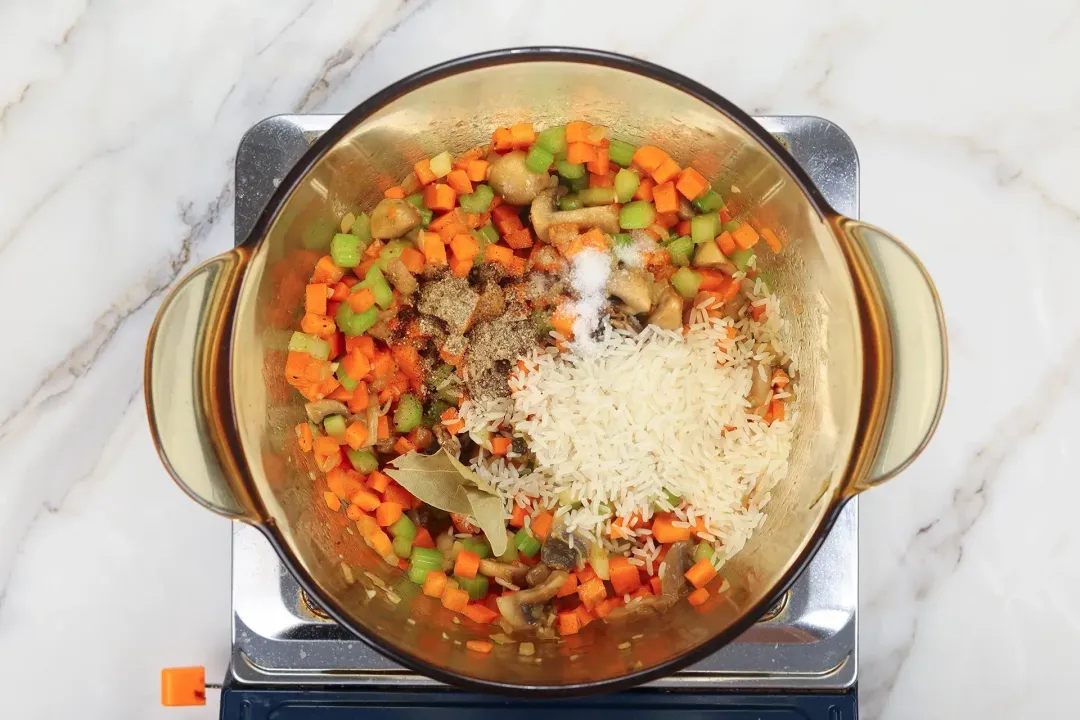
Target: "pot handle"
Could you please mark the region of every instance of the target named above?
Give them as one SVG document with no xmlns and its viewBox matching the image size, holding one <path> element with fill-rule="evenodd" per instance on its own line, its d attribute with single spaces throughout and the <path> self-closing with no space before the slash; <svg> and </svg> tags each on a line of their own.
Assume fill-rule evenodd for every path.
<svg viewBox="0 0 1080 720">
<path fill-rule="evenodd" d="M 217 514 L 255 524 L 261 520 L 240 480 L 241 476 L 223 419 L 231 417 L 226 393 L 218 385 L 228 380 L 227 351 L 233 306 L 247 260 L 244 251 L 236 250 L 215 257 L 192 271 L 175 287 L 162 304 L 149 335 L 145 365 L 145 395 L 151 433 L 162 462 L 176 483 L 192 498 Z"/>
<path fill-rule="evenodd" d="M 859 492 L 882 483 L 905 469 L 925 448 L 937 427 L 945 401 L 948 370 L 948 355 L 945 322 L 940 300 L 933 282 L 920 261 L 903 243 L 879 228 L 850 218 L 844 218 L 838 223 L 843 232 L 866 249 L 880 283 L 892 337 L 892 389 L 880 448 L 868 477 L 855 483 L 854 491 Z"/>
</svg>

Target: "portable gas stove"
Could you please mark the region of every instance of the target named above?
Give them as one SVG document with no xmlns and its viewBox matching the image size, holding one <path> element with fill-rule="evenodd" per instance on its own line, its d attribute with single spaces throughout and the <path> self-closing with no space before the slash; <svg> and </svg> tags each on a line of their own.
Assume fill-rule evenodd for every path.
<svg viewBox="0 0 1080 720">
<path fill-rule="evenodd" d="M 776 608 L 733 643 L 703 661 L 669 677 L 621 694 L 566 700 L 519 700 L 457 691 L 397 665 L 324 616 L 309 601 L 258 530 L 238 524 L 233 535 L 233 587 L 232 658 L 221 694 L 221 719 L 339 718 L 363 712 L 372 717 L 456 712 L 482 718 L 512 709 L 526 718 L 553 711 L 654 718 L 690 713 L 726 718 L 824 718 L 842 720 L 856 717 L 857 641 L 857 500 L 847 505 L 814 560 Z M 339 116 L 274 116 L 255 125 L 242 139 L 236 159 L 235 239 L 239 244 L 246 236 L 279 181 L 315 139 L 338 120 Z M 837 212 L 858 217 L 858 157 L 849 137 L 837 126 L 821 118 L 788 116 L 756 118 L 786 144 Z"/>
</svg>

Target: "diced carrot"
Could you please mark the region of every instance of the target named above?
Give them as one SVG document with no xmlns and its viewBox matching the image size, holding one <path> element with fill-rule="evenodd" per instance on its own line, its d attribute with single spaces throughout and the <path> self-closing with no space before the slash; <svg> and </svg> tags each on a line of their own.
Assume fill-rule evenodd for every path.
<svg viewBox="0 0 1080 720">
<path fill-rule="evenodd" d="M 588 163 L 594 161 L 597 156 L 597 148 L 584 142 L 573 142 L 568 144 L 567 153 L 567 162 L 573 164 Z"/>
<path fill-rule="evenodd" d="M 519 278 L 524 276 L 526 269 L 526 259 L 515 255 L 509 258 L 502 264 L 506 275 L 512 278 Z"/>
<path fill-rule="evenodd" d="M 370 336 L 364 335 L 357 337 L 351 337 L 346 340 L 346 350 L 351 351 L 357 349 L 370 360 L 374 359 L 375 352 L 374 339 Z"/>
<path fill-rule="evenodd" d="M 472 262 L 475 258 L 479 251 L 479 243 L 474 237 L 468 234 L 458 234 L 453 239 L 450 245 L 452 251 L 455 257 L 464 262 Z"/>
<path fill-rule="evenodd" d="M 689 594 L 687 598 L 690 605 L 695 607 L 703 605 L 707 600 L 709 596 L 709 591 L 703 587 L 697 589 Z"/>
<path fill-rule="evenodd" d="M 423 193 L 423 201 L 425 206 L 430 209 L 436 211 L 448 211 L 454 208 L 457 198 L 457 194 L 453 188 L 446 184 L 436 183 L 425 187 Z"/>
<path fill-rule="evenodd" d="M 446 178 L 447 183 L 453 190 L 459 194 L 467 194 L 473 192 L 473 186 L 466 172 L 460 169 L 455 169 L 450 172 Z"/>
<path fill-rule="evenodd" d="M 691 233 L 691 225 L 690 221 L 687 220 L 678 222 L 675 226 L 675 233 L 677 236 L 690 235 Z"/>
<path fill-rule="evenodd" d="M 435 570 L 429 570 L 425 578 L 423 585 L 423 593 L 430 597 L 441 598 L 447 585 L 447 576 L 443 571 Z"/>
<path fill-rule="evenodd" d="M 658 184 L 662 184 L 674 181 L 678 176 L 681 170 L 679 166 L 674 160 L 669 157 L 662 162 L 661 165 L 651 172 L 653 178 Z"/>
<path fill-rule="evenodd" d="M 434 542 L 429 530 L 423 527 L 417 529 L 413 542 L 413 547 L 429 548 L 427 549 L 434 548 Z"/>
<path fill-rule="evenodd" d="M 690 583 L 696 588 L 701 588 L 708 584 L 718 574 L 710 559 L 702 558 L 689 569 L 685 572 L 685 576 Z"/>
<path fill-rule="evenodd" d="M 513 148 L 513 137 L 509 128 L 497 128 L 493 134 L 491 144 L 494 151 L 507 151 Z"/>
<path fill-rule="evenodd" d="M 485 261 L 503 264 L 507 263 L 513 256 L 513 251 L 508 247 L 495 244 L 488 244 L 485 250 Z"/>
<path fill-rule="evenodd" d="M 425 261 L 425 256 L 415 248 L 409 247 L 402 250 L 400 257 L 402 263 L 411 274 L 419 274 L 423 272 Z"/>
<path fill-rule="evenodd" d="M 613 187 L 614 183 L 615 172 L 610 170 L 606 174 L 601 174 L 589 173 L 589 188 L 609 188 Z"/>
<path fill-rule="evenodd" d="M 297 425 L 295 429 L 298 447 L 303 452 L 311 452 L 313 445 L 313 434 L 310 425 L 305 422 Z"/>
<path fill-rule="evenodd" d="M 677 212 L 665 212 L 656 214 L 655 224 L 667 230 L 676 227 L 679 223 L 678 215 Z"/>
<path fill-rule="evenodd" d="M 446 250 L 442 239 L 438 235 L 431 233 L 425 233 L 423 243 L 423 252 L 427 264 L 432 266 L 447 265 L 447 260 Z"/>
<path fill-rule="evenodd" d="M 328 455 L 339 452 L 340 445 L 337 440 L 332 437 L 327 435 L 316 437 L 313 444 L 315 454 Z"/>
<path fill-rule="evenodd" d="M 509 523 L 512 527 L 521 528 L 524 526 L 524 521 L 528 514 L 528 510 L 524 507 L 515 503 L 513 510 L 509 519 Z"/>
<path fill-rule="evenodd" d="M 411 509 L 419 506 L 420 501 L 407 490 L 403 487 L 395 483 L 390 483 L 384 492 L 384 502 L 396 503 L 407 509 Z"/>
<path fill-rule="evenodd" d="M 568 310 L 561 307 L 552 315 L 552 325 L 554 330 L 565 338 L 570 340 L 573 336 L 573 331 L 574 315 Z"/>
<path fill-rule="evenodd" d="M 346 301 L 349 307 L 355 312 L 363 312 L 371 308 L 375 303 L 375 296 L 373 291 L 368 288 L 362 288 L 351 293 Z"/>
<path fill-rule="evenodd" d="M 359 350 L 355 350 L 346 354 L 340 362 L 346 374 L 351 378 L 358 381 L 363 379 L 371 370 L 371 364 L 368 358 Z"/>
<path fill-rule="evenodd" d="M 352 391 L 347 390 L 344 386 L 339 386 L 333 390 L 333 391 L 326 395 L 326 399 L 337 400 L 342 402 L 346 402 L 352 398 Z"/>
<path fill-rule="evenodd" d="M 483 654 L 487 654 L 491 652 L 493 648 L 493 644 L 491 641 L 483 640 L 468 640 L 466 643 L 466 648 L 475 652 Z M 468 607 L 464 613 L 468 616 Z"/>
<path fill-rule="evenodd" d="M 784 421 L 786 414 L 784 400 L 775 398 L 770 401 L 769 413 L 771 414 L 773 421 Z"/>
<path fill-rule="evenodd" d="M 749 223 L 743 222 L 736 229 L 732 231 L 732 237 L 735 242 L 740 248 L 747 249 L 751 248 L 758 242 L 759 238 L 758 234 Z"/>
<path fill-rule="evenodd" d="M 708 188 L 709 184 L 701 174 L 692 167 L 688 167 L 681 172 L 676 183 L 676 188 L 683 196 L 689 200 L 695 200 L 704 190 Z"/>
<path fill-rule="evenodd" d="M 767 309 L 766 305 L 750 305 L 750 314 L 753 320 L 760 322 L 767 314 Z"/>
<path fill-rule="evenodd" d="M 511 141 L 514 147 L 520 149 L 526 148 L 534 143 L 535 139 L 535 132 L 532 124 L 523 122 L 514 124 L 509 128 L 511 136 Z"/>
<path fill-rule="evenodd" d="M 451 588 L 447 587 L 444 591 L 441 598 L 442 605 L 449 610 L 456 612 L 461 612 L 467 607 L 469 600 L 469 596 L 468 592 L 459 588 Z"/>
<path fill-rule="evenodd" d="M 725 231 L 715 238 L 723 255 L 730 257 L 736 250 L 736 244 L 730 232 Z"/>
<path fill-rule="evenodd" d="M 491 210 L 493 222 L 501 234 L 505 234 L 521 228 L 522 226 L 519 215 L 518 208 L 512 205 L 503 204 Z"/>
<path fill-rule="evenodd" d="M 312 283 L 306 286 L 305 293 L 305 309 L 306 313 L 318 315 L 325 315 L 326 313 L 329 285 L 325 283 Z"/>
<path fill-rule="evenodd" d="M 383 502 L 376 510 L 376 520 L 381 527 L 387 527 L 393 524 L 402 517 L 403 509 L 401 505 L 393 502 Z"/>
<path fill-rule="evenodd" d="M 390 438 L 388 419 L 387 416 L 383 415 L 378 418 L 377 425 L 377 440 L 385 440 Z"/>
<path fill-rule="evenodd" d="M 398 454 L 405 454 L 416 449 L 414 444 L 405 436 L 399 436 L 395 442 L 393 448 Z"/>
<path fill-rule="evenodd" d="M 656 185 L 655 181 L 650 178 L 646 177 L 640 181 L 638 188 L 633 197 L 636 200 L 640 200 L 648 202 L 652 202 L 654 198 L 654 189 Z"/>
<path fill-rule="evenodd" d="M 674 186 L 671 182 L 664 182 L 656 186 L 654 190 L 654 202 L 658 213 L 675 213 L 678 209 L 678 200 Z"/>
<path fill-rule="evenodd" d="M 325 503 L 329 509 L 335 512 L 339 511 L 341 507 L 340 499 L 332 491 L 325 491 L 323 495 Z"/>
<path fill-rule="evenodd" d="M 632 599 L 649 597 L 653 595 L 651 588 L 647 585 L 642 585 L 635 591 L 630 594 Z"/>
<path fill-rule="evenodd" d="M 512 444 L 511 438 L 499 437 L 492 437 L 491 440 L 492 454 L 496 456 L 505 456 Z"/>
<path fill-rule="evenodd" d="M 728 278 L 721 271 L 709 268 L 697 268 L 696 270 L 702 279 L 698 289 L 705 292 L 718 291 L 726 286 Z M 723 302 L 723 297 L 721 295 L 717 297 L 713 307 L 720 306 Z"/>
<path fill-rule="evenodd" d="M 368 487 L 379 493 L 384 493 L 388 488 L 393 480 L 390 477 L 378 470 L 374 470 L 369 474 L 368 481 Z"/>
<path fill-rule="evenodd" d="M 466 617 L 475 622 L 481 624 L 489 624 L 500 615 L 499 613 L 484 605 L 479 603 L 470 603 L 462 612 Z M 488 642 L 486 641 L 469 641 L 472 642 Z"/>
<path fill-rule="evenodd" d="M 587 163 L 587 169 L 592 173 L 599 175 L 606 175 L 609 171 L 610 167 L 609 154 L 607 149 L 603 148 L 598 148 L 595 153 L 595 158 Z"/>
<path fill-rule="evenodd" d="M 466 173 L 469 180 L 474 183 L 483 183 L 486 179 L 490 164 L 486 161 L 481 159 L 470 160 L 466 168 Z"/>
<path fill-rule="evenodd" d="M 691 534 L 691 529 L 688 527 L 676 527 L 672 524 L 674 520 L 674 516 L 669 513 L 661 513 L 654 516 L 652 527 L 652 533 L 655 541 L 662 544 L 671 543 L 689 539 Z"/>
<path fill-rule="evenodd" d="M 480 558 L 478 554 L 467 550 L 462 549 L 459 552 L 454 564 L 453 575 L 468 578 L 475 578 L 477 572 L 479 567 Z"/>
<path fill-rule="evenodd" d="M 310 313 L 306 313 L 301 320 L 301 330 L 306 333 L 315 335 L 321 337 L 328 337 L 338 330 L 333 319 L 322 315 L 317 315 Z"/>
<path fill-rule="evenodd" d="M 576 573 L 571 573 L 568 578 L 561 587 L 557 593 L 557 597 L 566 597 L 575 594 L 578 586 L 578 577 Z"/>
<path fill-rule="evenodd" d="M 426 158 L 414 164 L 413 169 L 418 182 L 422 185 L 430 184 L 436 180 L 436 176 L 432 171 L 430 165 L 430 159 Z"/>
<path fill-rule="evenodd" d="M 515 249 L 526 249 L 532 247 L 534 243 L 530 228 L 523 228 L 506 234 L 504 240 L 509 247 Z"/>
<path fill-rule="evenodd" d="M 388 198 L 397 199 L 402 199 L 406 196 L 403 188 L 399 186 L 394 186 L 389 188 L 384 191 L 384 197 Z"/>
<path fill-rule="evenodd" d="M 368 433 L 366 421 L 360 421 L 351 423 L 346 430 L 345 437 L 347 444 L 354 450 L 358 450 L 365 445 L 368 437 Z"/>
<path fill-rule="evenodd" d="M 609 579 L 616 594 L 621 595 L 631 593 L 641 587 L 641 580 L 637 567 L 629 563 L 628 559 L 623 556 L 616 556 L 609 559 Z"/>
<path fill-rule="evenodd" d="M 772 252 L 777 253 L 782 252 L 783 246 L 781 242 L 774 232 L 769 228 L 762 228 L 760 231 L 760 236 L 764 238 L 769 247 Z"/>
<path fill-rule="evenodd" d="M 363 510 L 369 512 L 375 511 L 382 505 L 382 501 L 374 492 L 365 489 L 361 489 L 351 494 L 349 501 L 357 505 Z"/>
<path fill-rule="evenodd" d="M 790 381 L 790 377 L 783 370 L 778 368 L 773 373 L 771 381 L 772 385 L 783 388 L 788 385 Z"/>
<path fill-rule="evenodd" d="M 473 262 L 464 260 L 455 255 L 450 257 L 448 264 L 452 275 L 456 277 L 463 278 L 467 277 L 471 271 L 473 266 Z"/>
<path fill-rule="evenodd" d="M 625 605 L 624 599 L 620 596 L 603 600 L 597 603 L 593 609 L 593 613 L 599 618 L 604 618 L 611 612 L 616 609 Z"/>
<path fill-rule="evenodd" d="M 572 121 L 565 124 L 566 134 L 566 140 L 568 143 L 581 142 L 587 142 L 587 135 L 590 128 L 590 124 L 583 121 Z"/>
<path fill-rule="evenodd" d="M 337 266 L 329 255 L 325 255 L 318 260 L 314 269 L 311 281 L 313 283 L 335 283 L 341 279 L 344 275 L 345 269 Z"/>
<path fill-rule="evenodd" d="M 366 539 L 377 532 L 382 532 L 374 518 L 361 510 L 361 515 L 355 522 L 362 538 Z"/>
<path fill-rule="evenodd" d="M 602 600 L 607 597 L 607 592 L 603 581 L 596 577 L 583 584 L 578 587 L 578 595 L 587 609 L 591 610 Z"/>
<path fill-rule="evenodd" d="M 573 612 L 578 618 L 581 627 L 583 628 L 596 619 L 596 617 L 583 605 L 578 605 Z"/>
<path fill-rule="evenodd" d="M 533 517 L 530 526 L 531 533 L 541 540 L 546 540 L 551 530 L 554 518 L 552 513 L 548 511 L 544 511 Z"/>
<path fill-rule="evenodd" d="M 649 582 L 650 587 L 652 590 L 654 595 L 662 595 L 662 581 L 659 576 L 653 575 L 655 576 L 650 577 Z M 415 546 L 415 540 L 414 543 Z"/>
<path fill-rule="evenodd" d="M 379 530 L 369 534 L 365 539 L 380 557 L 386 558 L 393 555 L 393 548 L 392 543 L 386 532 Z"/>
<path fill-rule="evenodd" d="M 558 621 L 559 633 L 564 636 L 571 635 L 578 633 L 580 629 L 580 621 L 577 615 L 572 611 L 566 611 L 558 613 Z"/>
<path fill-rule="evenodd" d="M 356 505 L 349 504 L 346 508 L 346 515 L 348 519 L 355 522 L 360 520 L 360 519 L 364 514 L 362 510 Z"/>
<path fill-rule="evenodd" d="M 649 145 L 643 145 L 636 150 L 632 158 L 633 163 L 639 167 L 650 173 L 657 169 L 666 160 L 670 159 L 667 153 L 658 147 Z"/>
<path fill-rule="evenodd" d="M 583 584 L 597 577 L 595 571 L 592 566 L 587 564 L 582 570 L 577 571 L 577 573 L 579 584 Z"/>
</svg>

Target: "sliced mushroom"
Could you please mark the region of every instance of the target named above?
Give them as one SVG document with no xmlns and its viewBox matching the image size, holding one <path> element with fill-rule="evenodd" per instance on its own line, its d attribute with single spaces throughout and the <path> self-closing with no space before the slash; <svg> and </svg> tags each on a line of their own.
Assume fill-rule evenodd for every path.
<svg viewBox="0 0 1080 720">
<path fill-rule="evenodd" d="M 763 417 L 772 393 L 772 379 L 773 369 L 770 362 L 754 360 L 750 364 L 752 376 L 752 383 L 746 397 L 749 404 L 751 413 Z M 764 367 L 764 373 L 760 368 Z"/>
<path fill-rule="evenodd" d="M 335 400 L 326 399 L 310 402 L 305 404 L 305 411 L 309 420 L 316 424 L 321 424 L 325 418 L 335 415 L 349 415 L 349 409 L 342 403 Z"/>
<path fill-rule="evenodd" d="M 694 217 L 696 213 L 694 208 L 688 200 L 680 196 L 678 203 L 677 213 L 680 220 L 690 220 Z"/>
<path fill-rule="evenodd" d="M 615 205 L 608 205 L 582 208 L 565 211 L 556 211 L 555 204 L 562 192 L 562 188 L 553 188 L 537 194 L 530 208 L 530 220 L 534 231 L 541 240 L 547 241 L 549 228 L 554 224 L 568 224 L 583 228 L 596 228 L 611 235 L 620 232 L 619 213 Z"/>
<path fill-rule="evenodd" d="M 527 168 L 525 152 L 515 150 L 494 159 L 488 171 L 488 185 L 507 202 L 513 205 L 524 205 L 530 203 L 543 190 L 548 188 L 550 176 L 546 173 L 535 173 Z"/>
<path fill-rule="evenodd" d="M 665 557 L 663 570 L 661 574 L 661 591 L 663 596 L 673 601 L 681 597 L 688 584 L 684 574 L 692 565 L 691 544 L 684 540 L 675 543 L 671 546 Z"/>
<path fill-rule="evenodd" d="M 505 594 L 498 598 L 497 605 L 502 615 L 513 629 L 523 629 L 537 624 L 544 614 L 544 604 L 551 600 L 556 595 L 570 575 L 564 570 L 554 570 L 541 585 L 531 589 Z"/>
<path fill-rule="evenodd" d="M 566 514 L 557 517 L 542 547 L 541 554 L 541 561 L 550 568 L 568 570 L 573 570 L 583 565 L 585 555 L 589 553 L 592 544 L 585 538 L 578 534 L 567 533 L 565 527 Z"/>
<path fill-rule="evenodd" d="M 414 228 L 420 225 L 422 220 L 418 209 L 410 203 L 403 199 L 391 198 L 383 198 L 373 210 L 370 219 L 370 226 L 372 237 L 379 239 L 389 239 L 401 237 Z"/>
<path fill-rule="evenodd" d="M 460 440 L 449 432 L 439 419 L 433 426 L 433 431 L 436 439 L 440 447 L 445 448 L 448 453 L 455 458 L 460 455 L 461 447 Z"/>
<path fill-rule="evenodd" d="M 648 312 L 651 306 L 650 297 L 650 284 L 645 272 L 639 269 L 627 268 L 619 268 L 610 275 L 606 287 L 607 293 L 622 299 L 630 315 Z"/>
<path fill-rule="evenodd" d="M 663 291 L 648 318 L 649 323 L 665 329 L 674 330 L 682 327 L 682 298 L 672 287 L 667 286 Z"/>
<path fill-rule="evenodd" d="M 535 587 L 545 582 L 552 570 L 546 564 L 540 563 L 530 568 L 526 575 L 526 584 L 530 587 Z"/>
<path fill-rule="evenodd" d="M 414 276 L 407 269 L 400 259 L 396 258 L 387 264 L 386 273 L 387 277 L 392 285 L 400 292 L 406 295 L 412 295 L 418 290 L 418 283 Z"/>
<path fill-rule="evenodd" d="M 693 266 L 700 267 L 717 268 L 730 277 L 736 273 L 738 269 L 733 262 L 724 255 L 719 246 L 715 241 L 709 241 L 696 246 L 692 262 Z"/>
<path fill-rule="evenodd" d="M 749 300 L 746 295 L 740 292 L 731 299 L 724 302 L 721 312 L 723 316 L 736 322 L 741 318 L 743 309 L 749 304 Z"/>
<path fill-rule="evenodd" d="M 509 583 L 520 585 L 524 583 L 528 570 L 525 566 L 500 562 L 492 559 L 485 558 L 480 560 L 479 567 L 479 572 L 487 577 L 497 578 Z"/>
<path fill-rule="evenodd" d="M 673 599 L 666 596 L 651 596 L 632 600 L 630 604 L 610 611 L 604 618 L 605 623 L 612 624 L 618 624 L 658 617 L 668 610 L 674 603 Z"/>
</svg>

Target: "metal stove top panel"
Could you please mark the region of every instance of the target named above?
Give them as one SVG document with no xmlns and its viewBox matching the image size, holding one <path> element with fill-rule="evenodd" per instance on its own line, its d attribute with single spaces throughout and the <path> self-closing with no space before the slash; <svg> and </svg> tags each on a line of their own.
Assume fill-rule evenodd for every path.
<svg viewBox="0 0 1080 720">
<path fill-rule="evenodd" d="M 724 649 L 686 670 L 650 685 L 661 688 L 845 689 L 855 685 L 857 669 L 857 499 L 847 505 L 816 557 L 769 619 L 761 621 Z M 233 536 L 233 660 L 230 671 L 235 682 L 276 685 L 341 684 L 380 686 L 429 686 L 438 684 L 395 664 L 333 622 L 312 613 L 301 597 L 301 590 L 258 530 L 237 524 Z M 245 238 L 279 181 L 313 141 L 341 117 L 330 115 L 284 115 L 266 119 L 249 130 L 242 139 L 236 158 L 235 238 L 238 244 Z M 779 116 L 756 119 L 785 143 L 835 209 L 852 217 L 858 216 L 858 157 L 849 137 L 835 124 L 817 117 Z"/>
</svg>

